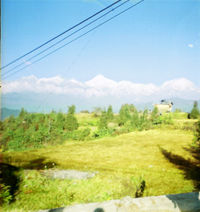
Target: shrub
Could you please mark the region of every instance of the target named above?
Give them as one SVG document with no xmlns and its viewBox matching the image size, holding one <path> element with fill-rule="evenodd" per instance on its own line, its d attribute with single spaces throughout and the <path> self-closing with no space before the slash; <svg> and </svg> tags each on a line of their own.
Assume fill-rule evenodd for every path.
<svg viewBox="0 0 200 212">
<path fill-rule="evenodd" d="M 196 128 L 194 140 L 194 144 L 196 148 L 200 151 L 200 119 L 196 124 Z"/>
<path fill-rule="evenodd" d="M 140 130 L 147 130 L 151 128 L 151 123 L 149 119 L 148 118 L 148 110 L 144 110 L 142 114 L 139 119 L 138 128 L 137 126 L 138 130 L 142 131 Z"/>
<path fill-rule="evenodd" d="M 9 204 L 12 199 L 12 195 L 10 193 L 10 186 L 6 185 L 2 183 L 0 183 L 0 205 L 7 204 Z"/>
<path fill-rule="evenodd" d="M 124 125 L 127 121 L 131 119 L 131 115 L 130 111 L 132 108 L 129 104 L 125 104 L 121 106 L 119 113 L 119 118 L 118 122 L 119 126 L 120 126 Z"/>
<path fill-rule="evenodd" d="M 89 114 L 90 112 L 87 110 L 81 110 L 80 113 L 85 113 Z"/>
<path fill-rule="evenodd" d="M 72 132 L 67 133 L 66 136 L 67 138 L 75 140 L 83 141 L 87 139 L 88 137 L 89 139 L 90 131 L 92 131 L 88 128 L 84 128 L 86 129 L 76 130 Z"/>
<path fill-rule="evenodd" d="M 65 124 L 64 128 L 68 131 L 74 131 L 74 130 L 78 129 L 78 123 L 77 119 L 74 115 L 75 111 L 75 106 L 73 105 L 68 108 L 68 113 L 66 117 Z"/>
<path fill-rule="evenodd" d="M 19 168 L 16 167 L 5 163 L 0 163 L 0 205 L 7 204 L 8 204 L 15 200 L 15 195 L 19 188 L 20 179 L 19 172 Z"/>
<path fill-rule="evenodd" d="M 167 114 L 160 116 L 161 123 L 164 124 L 168 125 L 173 124 L 173 122 L 171 114 Z"/>
<path fill-rule="evenodd" d="M 99 138 L 111 135 L 113 135 L 113 134 L 115 130 L 111 128 L 106 128 L 108 129 L 104 128 L 103 129 L 99 129 L 94 132 L 92 136 L 94 138 Z"/>
<path fill-rule="evenodd" d="M 108 108 L 107 113 L 107 118 L 110 122 L 112 120 L 114 116 L 112 107 L 111 104 Z"/>
<path fill-rule="evenodd" d="M 99 120 L 98 127 L 99 130 L 103 130 L 108 128 L 108 120 L 107 115 L 105 111 L 103 111 L 101 115 Z"/>
<path fill-rule="evenodd" d="M 100 116 L 102 113 L 102 108 L 98 107 L 95 107 L 93 111 L 93 116 L 96 117 Z"/>
<path fill-rule="evenodd" d="M 153 111 L 152 111 L 150 119 L 153 124 L 158 125 L 156 124 L 161 124 L 160 115 L 159 111 L 157 107 L 154 107 Z"/>
</svg>

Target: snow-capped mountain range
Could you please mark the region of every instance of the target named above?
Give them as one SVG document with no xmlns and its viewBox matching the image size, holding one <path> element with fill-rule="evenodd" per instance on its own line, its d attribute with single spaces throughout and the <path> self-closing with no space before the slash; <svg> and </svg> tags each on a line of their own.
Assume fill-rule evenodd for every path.
<svg viewBox="0 0 200 212">
<path fill-rule="evenodd" d="M 98 75 L 91 80 L 83 82 L 73 79 L 68 80 L 58 76 L 47 78 L 40 78 L 32 75 L 13 81 L 3 83 L 3 107 L 10 107 L 11 102 L 22 106 L 24 102 L 26 106 L 30 101 L 32 105 L 36 105 L 44 103 L 46 97 L 48 104 L 52 104 L 52 109 L 56 104 L 56 107 L 61 108 L 65 105 L 76 104 L 80 105 L 83 104 L 88 110 L 88 105 L 103 105 L 114 104 L 114 105 L 126 103 L 130 103 L 137 104 L 151 102 L 157 102 L 161 99 L 172 99 L 176 98 L 186 100 L 200 100 L 200 87 L 196 86 L 192 81 L 184 78 L 180 78 L 167 81 L 160 85 L 156 85 L 152 83 L 145 84 L 122 80 L 118 82 L 107 78 L 102 75 Z"/>
</svg>

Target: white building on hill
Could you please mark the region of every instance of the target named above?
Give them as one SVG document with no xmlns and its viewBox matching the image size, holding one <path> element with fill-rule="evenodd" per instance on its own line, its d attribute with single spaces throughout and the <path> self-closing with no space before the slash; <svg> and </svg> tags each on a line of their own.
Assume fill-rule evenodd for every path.
<svg viewBox="0 0 200 212">
<path fill-rule="evenodd" d="M 159 111 L 160 114 L 167 113 L 171 112 L 173 106 L 173 102 L 169 102 L 165 100 L 161 100 L 160 104 L 155 104 L 154 107 L 157 107 Z"/>
</svg>

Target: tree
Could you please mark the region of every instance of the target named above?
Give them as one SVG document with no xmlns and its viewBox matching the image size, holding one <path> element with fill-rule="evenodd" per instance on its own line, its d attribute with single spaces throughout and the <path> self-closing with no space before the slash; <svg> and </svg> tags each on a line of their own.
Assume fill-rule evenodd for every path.
<svg viewBox="0 0 200 212">
<path fill-rule="evenodd" d="M 77 119 L 74 115 L 75 111 L 75 106 L 73 105 L 69 107 L 68 108 L 68 113 L 66 117 L 65 123 L 66 123 L 64 128 L 69 131 L 73 131 L 77 129 L 78 129 L 78 123 Z"/>
<path fill-rule="evenodd" d="M 200 112 L 198 108 L 198 103 L 199 102 L 195 101 L 192 109 L 189 115 L 189 118 L 193 119 L 197 119 L 200 115 Z"/>
<path fill-rule="evenodd" d="M 28 114 L 27 113 L 23 107 L 20 112 L 19 116 L 21 119 L 26 118 L 24 117 Z"/>
<path fill-rule="evenodd" d="M 139 124 L 139 115 L 137 110 L 135 108 L 135 110 L 132 116 L 131 120 L 131 124 L 133 128 L 133 129 L 137 129 Z"/>
<path fill-rule="evenodd" d="M 94 117 L 96 117 L 100 116 L 102 112 L 102 108 L 100 107 L 95 107 L 93 111 Z"/>
<path fill-rule="evenodd" d="M 119 125 L 124 125 L 129 119 L 130 121 L 131 116 L 130 112 L 130 108 L 128 104 L 125 104 L 121 106 L 119 113 Z"/>
<path fill-rule="evenodd" d="M 63 113 L 59 112 L 57 115 L 56 124 L 59 129 L 64 129 L 64 126 L 65 118 Z"/>
<path fill-rule="evenodd" d="M 101 115 L 99 120 L 98 127 L 99 130 L 103 129 L 107 129 L 109 127 L 107 126 L 108 122 L 107 115 L 105 111 L 103 111 Z"/>
<path fill-rule="evenodd" d="M 68 114 L 70 114 L 74 115 L 75 111 L 75 105 L 71 105 L 73 106 L 69 106 L 68 109 Z"/>
<path fill-rule="evenodd" d="M 160 117 L 159 111 L 157 107 L 154 107 L 153 111 L 152 111 L 150 120 L 151 120 L 153 124 L 159 124 L 160 123 L 159 120 L 159 115 Z"/>
<path fill-rule="evenodd" d="M 136 110 L 137 112 L 137 110 L 133 104 L 130 104 L 129 107 L 130 114 L 131 112 L 133 114 Z"/>
<path fill-rule="evenodd" d="M 108 108 L 107 113 L 107 118 L 109 121 L 113 119 L 114 115 L 113 114 L 113 110 L 111 104 Z"/>
<path fill-rule="evenodd" d="M 150 122 L 148 118 L 148 111 L 149 110 L 145 109 L 140 117 L 139 122 L 138 130 L 139 129 L 140 130 L 144 130 L 145 129 L 146 130 L 150 128 Z"/>
</svg>

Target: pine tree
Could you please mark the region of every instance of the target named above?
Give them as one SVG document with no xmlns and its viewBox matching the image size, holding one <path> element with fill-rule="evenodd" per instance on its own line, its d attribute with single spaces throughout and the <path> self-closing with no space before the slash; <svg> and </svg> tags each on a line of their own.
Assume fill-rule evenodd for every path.
<svg viewBox="0 0 200 212">
<path fill-rule="evenodd" d="M 114 116 L 112 107 L 111 104 L 108 108 L 107 113 L 107 118 L 110 122 L 112 120 Z"/>
<path fill-rule="evenodd" d="M 19 117 L 22 119 L 24 119 L 27 114 L 27 113 L 23 107 L 20 112 Z"/>
<path fill-rule="evenodd" d="M 198 103 L 199 102 L 195 101 L 192 109 L 189 117 L 193 119 L 196 119 L 200 116 L 200 112 L 198 108 Z"/>
<path fill-rule="evenodd" d="M 153 111 L 152 111 L 150 120 L 151 120 L 153 124 L 159 124 L 159 115 L 160 117 L 159 111 L 157 107 L 154 107 Z"/>
<path fill-rule="evenodd" d="M 75 106 L 73 105 L 68 108 L 68 113 L 66 117 L 65 123 L 66 123 L 64 128 L 69 131 L 73 131 L 77 129 L 78 129 L 78 123 L 77 119 L 74 115 L 75 111 Z"/>
<path fill-rule="evenodd" d="M 133 128 L 133 129 L 137 129 L 139 124 L 139 114 L 137 110 L 135 109 L 132 115 L 131 120 L 131 124 Z"/>
<path fill-rule="evenodd" d="M 103 111 L 101 115 L 99 120 L 98 127 L 99 130 L 103 129 L 107 129 L 109 127 L 107 126 L 108 122 L 107 115 L 105 111 Z"/>
<path fill-rule="evenodd" d="M 119 125 L 123 125 L 129 120 L 130 120 L 131 117 L 129 105 L 127 104 L 123 105 L 122 105 L 120 110 L 119 113 Z"/>
<path fill-rule="evenodd" d="M 68 109 L 68 114 L 70 114 L 74 115 L 76 107 L 75 109 L 75 105 L 71 105 L 73 106 L 69 106 Z"/>
</svg>

